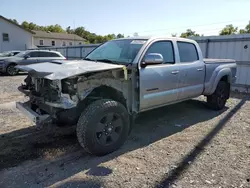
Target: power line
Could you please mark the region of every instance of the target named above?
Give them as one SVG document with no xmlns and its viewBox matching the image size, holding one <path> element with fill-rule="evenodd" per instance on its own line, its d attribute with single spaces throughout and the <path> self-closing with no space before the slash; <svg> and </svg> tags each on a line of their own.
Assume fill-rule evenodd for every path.
<svg viewBox="0 0 250 188">
<path fill-rule="evenodd" d="M 221 28 L 206 29 L 195 30 L 195 32 L 199 34 L 210 35 L 211 32 L 213 36 L 213 34 L 216 35 L 217 35 L 219 31 L 223 29 L 225 27 L 219 27 Z M 171 35 L 174 33 L 170 32 L 166 32 L 161 34 L 158 33 L 157 35 Z M 177 34 L 177 36 L 181 34 L 183 32 L 177 32 L 173 34 Z M 237 26 L 239 27 L 243 27 L 246 25 L 239 25 L 241 26 Z M 150 34 L 152 35 L 148 35 L 151 36 L 155 34 Z"/>
<path fill-rule="evenodd" d="M 247 19 L 242 20 L 244 19 L 238 20 L 234 20 L 228 21 L 218 22 L 207 24 L 197 25 L 189 26 L 185 26 L 173 28 L 163 29 L 157 29 L 153 30 L 139 31 L 138 32 L 136 31 L 136 33 L 142 34 L 140 33 L 145 33 L 157 31 L 167 31 L 176 29 L 189 28 L 196 27 L 207 26 L 219 24 L 224 23 L 229 23 L 239 21 L 245 21 L 250 18 L 245 18 Z M 129 34 L 134 34 L 135 32 L 130 32 L 132 33 L 126 33 Z"/>
<path fill-rule="evenodd" d="M 199 29 L 194 32 L 196 32 L 203 33 L 201 32 L 214 31 L 222 30 L 224 27 L 220 27 L 221 28 L 206 29 L 208 30 L 203 29 L 199 30 Z M 241 26 L 236 26 L 239 27 L 243 27 L 246 25 L 239 25 Z"/>
<path fill-rule="evenodd" d="M 223 29 L 225 27 L 219 27 L 221 28 L 216 28 L 205 30 L 195 30 L 199 32 L 206 31 L 213 31 Z M 237 27 L 242 27 L 246 25 L 241 25 Z"/>
<path fill-rule="evenodd" d="M 196 33 L 201 34 L 209 35 L 209 33 L 213 33 L 213 31 L 216 32 L 214 31 L 218 32 L 224 28 L 225 27 L 219 27 L 221 28 L 206 29 L 195 30 Z M 163 32 L 162 34 L 158 33 L 159 34 L 153 34 L 153 33 L 148 36 L 155 35 L 170 35 L 175 34 L 179 35 L 183 32 L 174 32 L 176 33 L 170 32 Z M 237 26 L 239 27 L 243 27 L 246 25 L 239 25 L 241 26 Z"/>
</svg>

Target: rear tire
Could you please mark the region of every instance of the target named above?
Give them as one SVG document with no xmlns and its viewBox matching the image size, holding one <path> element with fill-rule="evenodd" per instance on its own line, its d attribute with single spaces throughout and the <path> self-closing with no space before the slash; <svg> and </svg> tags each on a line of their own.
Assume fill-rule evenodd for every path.
<svg viewBox="0 0 250 188">
<path fill-rule="evenodd" d="M 215 91 L 212 95 L 207 96 L 207 102 L 209 107 L 214 110 L 219 111 L 217 110 L 222 110 L 224 108 L 228 98 L 229 98 L 230 88 L 230 87 L 229 83 L 223 82 L 225 81 L 220 81 L 217 86 L 216 90 Z"/>
<path fill-rule="evenodd" d="M 15 68 L 16 65 L 15 64 L 11 64 L 7 66 L 6 70 L 6 74 L 10 76 L 14 76 L 18 74 L 19 71 L 16 69 Z"/>
<path fill-rule="evenodd" d="M 130 126 L 129 115 L 126 108 L 120 103 L 116 101 L 109 99 L 102 99 L 93 102 L 83 111 L 78 121 L 76 131 L 78 140 L 81 146 L 89 153 L 100 156 L 110 153 L 116 150 L 121 147 L 126 140 L 129 134 Z"/>
</svg>

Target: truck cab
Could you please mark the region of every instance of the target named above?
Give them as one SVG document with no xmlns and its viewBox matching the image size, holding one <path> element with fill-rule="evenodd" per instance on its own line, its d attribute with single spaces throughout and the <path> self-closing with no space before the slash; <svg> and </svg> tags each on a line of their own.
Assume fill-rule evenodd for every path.
<svg viewBox="0 0 250 188">
<path fill-rule="evenodd" d="M 141 53 L 141 56 L 134 60 L 138 63 L 138 67 L 140 75 L 140 111 L 143 111 L 168 104 L 170 104 L 190 98 L 196 97 L 202 94 L 204 89 L 205 67 L 201 51 L 197 43 L 194 41 L 186 39 L 170 38 L 156 38 L 149 41 L 148 43 Z M 156 63 L 146 62 L 147 66 L 141 66 L 152 53 L 157 54 L 162 56 L 162 62 Z"/>
</svg>

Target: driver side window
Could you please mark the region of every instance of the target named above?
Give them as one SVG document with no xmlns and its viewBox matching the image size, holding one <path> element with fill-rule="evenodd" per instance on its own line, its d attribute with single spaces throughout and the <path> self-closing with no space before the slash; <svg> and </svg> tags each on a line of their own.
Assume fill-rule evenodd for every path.
<svg viewBox="0 0 250 188">
<path fill-rule="evenodd" d="M 151 45 L 148 49 L 145 55 L 149 54 L 150 53 L 158 53 L 162 55 L 164 60 L 165 65 L 166 64 L 169 63 L 174 64 L 175 62 L 174 55 L 173 46 L 172 42 L 168 41 L 160 41 L 156 42 L 152 44 Z"/>
</svg>

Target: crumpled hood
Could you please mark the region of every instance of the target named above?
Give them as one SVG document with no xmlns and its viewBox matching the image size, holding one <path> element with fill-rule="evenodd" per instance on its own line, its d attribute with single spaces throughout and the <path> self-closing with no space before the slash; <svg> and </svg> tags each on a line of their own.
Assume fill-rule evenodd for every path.
<svg viewBox="0 0 250 188">
<path fill-rule="evenodd" d="M 123 69 L 124 65 L 120 65 L 105 63 L 97 62 L 82 60 L 79 60 L 75 61 L 57 61 L 44 63 L 40 63 L 29 65 L 20 65 L 16 66 L 16 68 L 29 73 L 31 76 L 40 78 L 44 78 L 52 80 L 56 80 L 58 79 L 60 80 L 66 78 L 83 74 L 93 72 L 98 72 L 108 70 L 119 69 Z"/>
</svg>

